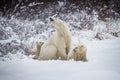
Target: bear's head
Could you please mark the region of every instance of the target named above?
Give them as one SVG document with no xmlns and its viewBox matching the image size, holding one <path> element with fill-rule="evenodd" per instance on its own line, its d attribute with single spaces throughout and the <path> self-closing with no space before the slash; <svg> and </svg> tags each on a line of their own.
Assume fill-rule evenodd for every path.
<svg viewBox="0 0 120 80">
<path fill-rule="evenodd" d="M 84 44 L 79 44 L 73 48 L 73 52 L 75 53 L 79 53 L 85 51 L 86 47 Z"/>
<path fill-rule="evenodd" d="M 59 29 L 66 27 L 66 23 L 63 21 L 59 19 L 55 18 L 50 18 L 50 20 L 57 30 L 58 29 Z M 63 30 L 64 29 L 62 29 L 62 30 Z"/>
</svg>

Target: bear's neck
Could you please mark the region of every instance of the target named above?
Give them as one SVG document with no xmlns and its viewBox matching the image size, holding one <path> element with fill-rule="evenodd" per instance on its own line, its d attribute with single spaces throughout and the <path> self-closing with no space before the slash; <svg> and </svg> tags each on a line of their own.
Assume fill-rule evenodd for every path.
<svg viewBox="0 0 120 80">
<path fill-rule="evenodd" d="M 60 36 L 64 37 L 68 37 L 69 36 L 68 32 L 69 34 L 69 29 L 65 27 L 61 27 L 61 29 L 57 30 L 57 34 Z"/>
</svg>

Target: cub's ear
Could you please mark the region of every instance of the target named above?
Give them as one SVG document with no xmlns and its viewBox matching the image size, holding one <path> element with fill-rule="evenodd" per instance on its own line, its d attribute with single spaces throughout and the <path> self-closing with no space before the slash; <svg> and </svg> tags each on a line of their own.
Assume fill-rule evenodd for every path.
<svg viewBox="0 0 120 80">
<path fill-rule="evenodd" d="M 37 40 L 36 44 L 40 43 L 38 42 Z"/>
<path fill-rule="evenodd" d="M 41 45 L 45 44 L 43 43 L 45 42 L 40 42 Z"/>
<path fill-rule="evenodd" d="M 45 43 L 43 42 L 38 42 L 37 40 L 36 44 L 43 45 Z"/>
</svg>

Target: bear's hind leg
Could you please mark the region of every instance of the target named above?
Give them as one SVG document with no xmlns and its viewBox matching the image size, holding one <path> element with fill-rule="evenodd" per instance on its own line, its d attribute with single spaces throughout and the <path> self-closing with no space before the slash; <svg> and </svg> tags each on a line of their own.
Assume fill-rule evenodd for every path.
<svg viewBox="0 0 120 80">
<path fill-rule="evenodd" d="M 41 51 L 39 56 L 39 60 L 53 60 L 58 58 L 57 55 L 57 48 L 53 45 L 49 45 L 47 46 L 41 49 L 44 49 L 42 50 Z"/>
</svg>

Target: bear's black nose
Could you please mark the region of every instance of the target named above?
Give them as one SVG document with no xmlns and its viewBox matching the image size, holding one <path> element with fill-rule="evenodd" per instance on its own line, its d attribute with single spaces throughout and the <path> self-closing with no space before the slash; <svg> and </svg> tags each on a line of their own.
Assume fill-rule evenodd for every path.
<svg viewBox="0 0 120 80">
<path fill-rule="evenodd" d="M 50 18 L 50 21 L 54 21 L 54 19 L 52 18 Z"/>
</svg>

